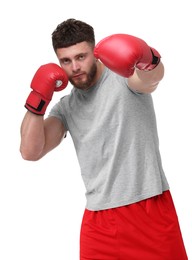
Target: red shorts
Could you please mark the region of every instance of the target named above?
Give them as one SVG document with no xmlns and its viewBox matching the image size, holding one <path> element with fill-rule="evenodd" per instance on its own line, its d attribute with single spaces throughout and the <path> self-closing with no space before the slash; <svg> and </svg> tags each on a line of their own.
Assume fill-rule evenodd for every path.
<svg viewBox="0 0 192 260">
<path fill-rule="evenodd" d="M 80 260 L 187 260 L 187 257 L 180 229 L 177 216 L 170 192 L 168 190 L 162 194 L 133 204 L 117 208 L 98 211 L 93 211 L 85 210 L 82 222 L 80 240 Z"/>
</svg>

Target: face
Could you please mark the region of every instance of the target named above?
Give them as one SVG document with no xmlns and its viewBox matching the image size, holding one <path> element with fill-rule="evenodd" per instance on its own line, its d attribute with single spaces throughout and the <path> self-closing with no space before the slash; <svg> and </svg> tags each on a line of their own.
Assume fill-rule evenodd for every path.
<svg viewBox="0 0 192 260">
<path fill-rule="evenodd" d="M 61 48 L 57 49 L 56 53 L 60 63 L 61 67 L 64 69 L 68 76 L 69 80 L 74 87 L 84 90 L 86 90 L 93 86 L 97 79 L 96 77 L 97 71 L 97 63 L 93 53 L 93 48 L 89 43 L 85 42 L 81 42 L 81 43 L 76 44 L 66 48 Z"/>
</svg>

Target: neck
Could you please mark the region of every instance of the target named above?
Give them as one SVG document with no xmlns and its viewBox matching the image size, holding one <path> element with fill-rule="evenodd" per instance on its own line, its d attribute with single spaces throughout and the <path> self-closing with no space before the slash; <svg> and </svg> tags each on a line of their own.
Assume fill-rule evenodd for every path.
<svg viewBox="0 0 192 260">
<path fill-rule="evenodd" d="M 104 63 L 103 65 L 100 61 L 97 60 L 97 70 L 94 82 L 94 84 L 99 80 L 103 72 L 105 65 L 104 67 Z"/>
</svg>

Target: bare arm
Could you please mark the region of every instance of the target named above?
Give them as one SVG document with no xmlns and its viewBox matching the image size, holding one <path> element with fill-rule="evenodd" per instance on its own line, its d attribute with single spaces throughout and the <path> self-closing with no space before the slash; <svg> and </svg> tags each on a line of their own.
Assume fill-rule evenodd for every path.
<svg viewBox="0 0 192 260">
<path fill-rule="evenodd" d="M 64 136 L 66 132 L 65 128 L 60 120 L 54 117 L 50 117 L 44 120 L 43 116 L 36 115 L 28 111 L 27 111 L 21 125 L 21 138 L 20 151 L 23 159 L 33 161 L 39 160 L 41 158 L 50 151 L 56 147 L 60 143 Z"/>
<path fill-rule="evenodd" d="M 142 93 L 150 93 L 154 91 L 157 87 L 159 83 L 162 79 L 164 75 L 164 67 L 162 63 L 163 62 L 160 62 L 157 67 L 150 71 L 144 71 L 136 69 L 134 72 L 133 76 L 131 76 L 128 80 L 128 86 L 133 90 Z"/>
</svg>

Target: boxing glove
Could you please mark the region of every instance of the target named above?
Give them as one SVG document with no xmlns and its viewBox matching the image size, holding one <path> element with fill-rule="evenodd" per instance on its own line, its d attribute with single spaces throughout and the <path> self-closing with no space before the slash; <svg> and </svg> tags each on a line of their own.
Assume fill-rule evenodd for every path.
<svg viewBox="0 0 192 260">
<path fill-rule="evenodd" d="M 52 98 L 54 90 L 55 91 L 60 91 L 67 87 L 68 82 L 68 78 L 66 72 L 58 65 L 53 63 L 49 63 L 39 67 L 39 68 L 36 72 L 31 82 L 31 86 L 32 90 L 29 95 L 26 101 L 25 107 L 30 111 L 38 115 L 44 115 L 47 107 L 50 102 Z"/>
<path fill-rule="evenodd" d="M 124 34 L 114 34 L 107 37 L 102 40 L 95 46 L 94 53 L 95 57 L 103 62 L 104 65 L 113 71 L 125 77 L 130 77 L 134 72 L 135 68 L 142 70 L 148 71 L 153 69 L 157 66 L 160 61 L 160 55 L 155 49 L 148 46 L 146 42 L 139 38 L 130 35 Z"/>
</svg>

